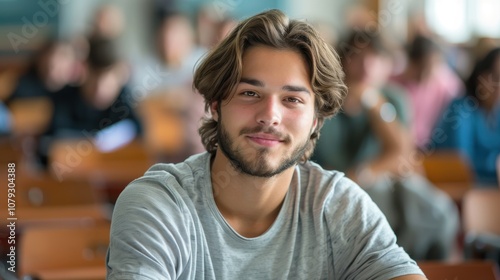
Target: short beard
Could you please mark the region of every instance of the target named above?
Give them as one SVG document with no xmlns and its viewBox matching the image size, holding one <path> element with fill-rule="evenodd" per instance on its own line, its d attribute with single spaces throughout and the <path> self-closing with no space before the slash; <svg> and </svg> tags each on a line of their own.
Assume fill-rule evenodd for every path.
<svg viewBox="0 0 500 280">
<path fill-rule="evenodd" d="M 232 147 L 234 143 L 227 132 L 224 128 L 223 123 L 219 121 L 217 132 L 218 144 L 221 150 L 229 160 L 234 169 L 241 173 L 256 177 L 269 178 L 279 174 L 298 163 L 306 151 L 309 144 L 309 139 L 292 151 L 290 157 L 282 159 L 280 165 L 275 169 L 271 169 L 265 160 L 265 156 L 269 150 L 265 148 L 243 150 Z M 257 127 L 252 129 L 245 129 L 240 132 L 240 135 L 246 133 L 256 133 L 260 132 L 276 134 L 273 130 L 267 131 L 261 127 Z M 254 162 L 251 162 L 247 159 L 250 153 L 255 154 L 256 158 Z M 290 140 L 287 137 L 285 143 Z"/>
</svg>

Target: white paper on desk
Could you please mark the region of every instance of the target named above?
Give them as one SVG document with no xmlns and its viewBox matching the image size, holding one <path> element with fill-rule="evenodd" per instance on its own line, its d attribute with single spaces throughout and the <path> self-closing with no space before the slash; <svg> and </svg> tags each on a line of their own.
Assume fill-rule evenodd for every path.
<svg viewBox="0 0 500 280">
<path fill-rule="evenodd" d="M 133 121 L 126 119 L 127 120 L 122 120 L 100 131 L 96 135 L 95 140 L 95 144 L 99 151 L 104 152 L 110 152 L 119 148 L 125 145 L 130 142 L 136 137 L 137 131 Z"/>
</svg>

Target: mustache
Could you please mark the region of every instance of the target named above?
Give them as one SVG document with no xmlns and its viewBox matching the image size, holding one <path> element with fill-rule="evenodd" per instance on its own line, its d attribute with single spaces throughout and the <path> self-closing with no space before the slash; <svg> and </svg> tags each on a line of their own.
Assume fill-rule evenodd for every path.
<svg viewBox="0 0 500 280">
<path fill-rule="evenodd" d="M 287 135 L 279 131 L 273 127 L 255 126 L 257 127 L 248 128 L 244 128 L 240 131 L 239 135 L 259 133 L 269 134 L 274 136 L 280 139 L 285 142 L 289 142 L 291 138 Z"/>
</svg>

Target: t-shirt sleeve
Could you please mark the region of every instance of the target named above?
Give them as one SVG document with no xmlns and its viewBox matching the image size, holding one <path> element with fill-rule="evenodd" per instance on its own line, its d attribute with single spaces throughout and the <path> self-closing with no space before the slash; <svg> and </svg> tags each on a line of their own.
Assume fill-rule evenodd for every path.
<svg viewBox="0 0 500 280">
<path fill-rule="evenodd" d="M 182 274 L 190 259 L 190 229 L 188 211 L 184 211 L 178 195 L 162 186 L 156 180 L 149 180 L 143 177 L 131 183 L 121 194 L 117 202 L 113 213 L 109 248 L 107 258 L 107 279 L 176 279 Z M 167 184 L 178 184 L 173 178 L 166 178 Z"/>
<path fill-rule="evenodd" d="M 413 274 L 423 274 L 415 263 L 403 249 L 396 244 L 396 238 L 386 219 L 379 209 L 364 191 L 349 179 L 345 178 L 337 183 L 334 193 L 327 202 L 325 212 L 327 222 L 330 233 L 333 256 L 333 263 L 336 279 L 376 279 L 385 280 L 404 275 Z"/>
</svg>

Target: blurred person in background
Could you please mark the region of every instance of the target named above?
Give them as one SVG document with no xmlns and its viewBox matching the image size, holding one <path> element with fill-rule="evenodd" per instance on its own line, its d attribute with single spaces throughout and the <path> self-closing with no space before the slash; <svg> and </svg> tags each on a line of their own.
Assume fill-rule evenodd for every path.
<svg viewBox="0 0 500 280">
<path fill-rule="evenodd" d="M 179 153 L 172 155 L 170 149 L 156 151 L 165 162 L 177 162 L 184 159 L 193 154 L 204 151 L 201 139 L 197 132 L 199 121 L 204 115 L 203 99 L 193 91 L 192 82 L 195 64 L 206 51 L 202 48 L 198 47 L 195 42 L 195 34 L 189 18 L 185 14 L 174 12 L 166 12 L 166 14 L 162 13 L 156 39 L 156 56 L 147 58 L 133 66 L 132 86 L 134 99 L 145 104 L 153 104 L 146 99 L 153 99 L 159 102 L 164 102 L 163 107 L 168 108 L 176 107 L 175 111 L 181 111 L 185 129 L 183 131 L 173 130 L 167 132 L 173 134 L 184 134 L 185 147 L 179 149 Z M 149 136 L 157 133 L 153 131 L 146 131 Z M 148 115 L 148 109 L 144 108 L 143 112 Z M 145 119 L 151 119 L 151 116 L 144 115 Z M 178 104 L 167 104 L 172 101 Z M 154 129 L 152 125 L 147 129 Z"/>
<path fill-rule="evenodd" d="M 461 151 L 469 161 L 474 172 L 476 180 L 480 185 L 497 187 L 499 183 L 496 164 L 500 156 L 500 48 L 495 48 L 489 52 L 480 60 L 476 64 L 466 83 L 466 96 L 455 99 L 442 114 L 433 134 L 440 136 L 433 139 L 433 143 L 437 149 Z"/>
<path fill-rule="evenodd" d="M 384 43 L 378 33 L 358 31 L 353 31 L 346 40 L 341 42 L 338 48 L 346 76 L 345 80 L 349 90 L 343 105 L 343 110 L 333 118 L 325 121 L 312 160 L 317 162 L 325 168 L 343 171 L 352 179 L 365 189 L 386 216 L 398 239 L 398 244 L 404 248 L 412 258 L 419 260 L 428 259 L 446 259 L 451 251 L 458 224 L 458 215 L 452 201 L 423 178 L 415 173 L 409 159 L 413 147 L 408 128 L 409 120 L 406 97 L 404 90 L 387 82 L 391 72 L 391 61 Z M 417 209 L 426 209 L 426 214 Z"/>
<path fill-rule="evenodd" d="M 206 49 L 210 49 L 217 44 L 220 19 L 223 15 L 214 8 L 214 5 L 207 5 L 199 8 L 196 14 L 196 43 L 202 48 Z"/>
<path fill-rule="evenodd" d="M 489 52 L 495 48 L 499 47 L 499 45 L 497 41 L 493 38 L 487 37 L 480 37 L 478 38 L 477 38 L 474 44 L 471 49 L 471 55 L 473 63 L 472 67 L 471 72 L 477 63 L 483 59 Z"/>
<path fill-rule="evenodd" d="M 7 105 L 17 99 L 40 97 L 51 97 L 52 94 L 62 89 L 67 85 L 77 80 L 76 71 L 76 54 L 71 43 L 63 41 L 51 40 L 42 47 L 34 56 L 33 60 L 28 67 L 28 71 L 19 78 L 17 85 L 12 93 L 6 100 Z"/>
<path fill-rule="evenodd" d="M 94 12 L 94 16 L 89 24 L 90 28 L 83 34 L 78 34 L 72 38 L 72 43 L 76 52 L 78 61 L 78 74 L 80 84 L 83 81 L 85 73 L 88 70 L 82 65 L 86 63 L 87 57 L 89 53 L 89 45 L 91 41 L 95 41 L 106 40 L 112 42 L 112 44 L 118 45 L 124 30 L 125 24 L 123 12 L 119 7 L 111 4 L 106 4 L 98 7 Z"/>
<path fill-rule="evenodd" d="M 213 48 L 225 38 L 233 28 L 237 25 L 238 21 L 231 15 L 229 10 L 212 3 L 211 5 L 202 6 L 197 12 L 196 17 L 196 43 L 202 48 L 208 50 Z"/>
<path fill-rule="evenodd" d="M 159 62 L 163 69 L 167 74 L 165 83 L 171 86 L 172 84 L 179 85 L 183 85 L 187 87 L 191 87 L 193 73 L 195 64 L 205 52 L 205 50 L 197 46 L 195 40 L 195 34 L 189 18 L 185 15 L 180 13 L 171 13 L 164 17 L 160 26 L 158 36 L 158 48 Z"/>
<path fill-rule="evenodd" d="M 412 137 L 417 148 L 421 150 L 427 150 L 426 146 L 432 138 L 431 132 L 442 112 L 453 98 L 461 94 L 463 90 L 463 85 L 459 77 L 452 71 L 443 58 L 438 44 L 430 38 L 419 35 L 417 35 L 410 44 L 407 50 L 408 63 L 404 71 L 400 74 L 394 77 L 392 80 L 406 89 L 409 99 L 411 118 L 410 128 Z"/>
<path fill-rule="evenodd" d="M 51 100 L 56 93 L 72 85 L 78 84 L 81 79 L 81 63 L 78 52 L 75 50 L 73 42 L 64 40 L 50 40 L 34 53 L 33 59 L 29 62 L 27 72 L 21 75 L 18 79 L 16 85 L 8 95 L 5 101 L 10 116 L 9 135 L 18 138 L 16 142 L 22 147 L 23 153 L 27 158 L 31 158 L 36 145 L 35 146 L 36 139 L 46 130 L 53 112 L 53 108 Z"/>
<path fill-rule="evenodd" d="M 142 60 L 135 65 L 132 80 L 134 87 L 138 86 L 148 91 L 145 93 L 138 93 L 145 95 L 161 92 L 164 88 L 180 87 L 191 88 L 194 69 L 196 63 L 201 57 L 205 53 L 205 49 L 198 47 L 195 41 L 195 34 L 189 18 L 184 14 L 176 12 L 169 12 L 165 15 L 160 15 L 161 19 L 158 28 L 156 37 L 156 55 Z"/>
<path fill-rule="evenodd" d="M 391 71 L 391 64 L 387 49 L 378 35 L 360 31 L 353 31 L 346 40 L 339 43 L 338 49 L 341 56 L 346 77 L 346 82 L 349 92 L 344 102 L 343 111 L 333 119 L 326 121 L 322 131 L 322 139 L 318 140 L 317 151 L 313 158 L 326 168 L 347 171 L 354 179 L 357 167 L 364 164 L 366 169 L 370 169 L 374 175 L 387 172 L 396 173 L 398 166 L 397 160 L 399 156 L 407 154 L 410 148 L 407 127 L 409 119 L 404 89 L 386 83 Z M 386 115 L 381 115 L 381 105 L 385 105 Z M 371 164 L 366 162 L 368 158 L 372 158 Z M 329 149 L 339 149 L 338 153 Z M 340 130 L 345 133 L 336 133 Z"/>
<path fill-rule="evenodd" d="M 123 11 L 116 6 L 109 4 L 100 6 L 96 11 L 94 18 L 91 24 L 92 25 L 89 36 L 90 38 L 97 37 L 112 39 L 118 39 L 122 35 L 125 25 Z"/>
<path fill-rule="evenodd" d="M 40 141 L 40 153 L 44 165 L 51 145 L 54 140 L 65 138 L 90 138 L 96 141 L 99 148 L 107 149 L 106 147 L 123 145 L 140 135 L 141 127 L 133 109 L 129 103 L 129 91 L 127 86 L 128 76 L 127 68 L 123 64 L 115 47 L 113 40 L 101 38 L 93 38 L 89 43 L 89 54 L 85 64 L 86 74 L 82 84 L 78 86 L 67 87 L 52 95 L 54 113 L 49 127 Z"/>
</svg>

